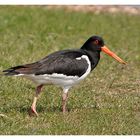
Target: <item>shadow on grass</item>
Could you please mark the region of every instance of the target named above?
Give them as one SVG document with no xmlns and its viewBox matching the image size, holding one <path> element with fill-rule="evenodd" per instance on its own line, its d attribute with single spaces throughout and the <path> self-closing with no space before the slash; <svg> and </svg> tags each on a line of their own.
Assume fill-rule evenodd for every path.
<svg viewBox="0 0 140 140">
<path fill-rule="evenodd" d="M 37 112 L 40 113 L 44 113 L 48 112 L 49 113 L 54 113 L 52 112 L 57 113 L 61 113 L 62 112 L 62 108 L 60 106 L 56 106 L 46 107 L 46 108 L 42 106 L 38 106 L 37 108 Z M 99 108 L 95 105 L 96 106 L 89 107 L 85 107 L 81 106 L 83 107 L 78 106 L 72 107 L 68 107 L 68 110 L 66 111 L 71 112 L 75 112 L 83 110 L 99 110 Z M 22 107 L 17 107 L 14 109 L 20 111 L 18 112 L 25 114 L 23 113 L 28 113 L 32 110 L 31 109 L 30 107 L 26 107 L 20 106 Z"/>
<path fill-rule="evenodd" d="M 56 106 L 50 107 L 51 108 L 47 108 L 40 106 L 37 107 L 37 111 L 38 113 L 49 112 L 61 112 L 62 111 L 60 107 Z M 25 113 L 30 111 L 32 109 L 30 107 L 26 107 L 20 106 L 22 107 L 16 107 L 15 110 L 17 109 L 20 113 Z"/>
</svg>

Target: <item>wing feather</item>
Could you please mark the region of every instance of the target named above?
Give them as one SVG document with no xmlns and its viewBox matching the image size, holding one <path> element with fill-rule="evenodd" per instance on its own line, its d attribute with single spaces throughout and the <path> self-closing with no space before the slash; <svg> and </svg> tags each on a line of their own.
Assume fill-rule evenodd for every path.
<svg viewBox="0 0 140 140">
<path fill-rule="evenodd" d="M 86 71 L 88 67 L 88 63 L 87 62 L 84 58 L 79 59 L 75 59 L 82 56 L 83 55 L 85 55 L 85 53 L 79 50 L 66 50 L 64 51 L 59 51 L 51 54 L 42 59 L 41 60 L 34 63 L 22 65 L 14 67 L 12 67 L 8 69 L 3 71 L 4 73 L 5 71 L 5 75 L 10 75 L 27 74 L 33 74 L 37 75 L 50 74 L 56 73 L 60 74 L 64 74 L 68 76 L 82 76 Z"/>
</svg>

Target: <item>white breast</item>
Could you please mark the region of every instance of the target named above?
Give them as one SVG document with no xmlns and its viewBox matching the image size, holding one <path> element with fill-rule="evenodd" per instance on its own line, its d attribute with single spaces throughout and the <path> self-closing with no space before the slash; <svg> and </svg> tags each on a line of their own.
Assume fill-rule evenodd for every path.
<svg viewBox="0 0 140 140">
<path fill-rule="evenodd" d="M 79 79 L 81 81 L 82 80 L 90 73 L 91 69 L 91 62 L 89 60 L 88 56 L 84 55 L 82 55 L 82 56 L 75 59 L 79 60 L 83 59 L 82 58 L 86 60 L 88 64 L 88 67 L 86 71 Z"/>
</svg>

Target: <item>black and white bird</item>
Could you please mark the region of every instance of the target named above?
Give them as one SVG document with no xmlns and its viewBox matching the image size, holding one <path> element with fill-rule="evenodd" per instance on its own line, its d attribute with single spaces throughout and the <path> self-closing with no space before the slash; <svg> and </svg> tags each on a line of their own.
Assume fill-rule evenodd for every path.
<svg viewBox="0 0 140 140">
<path fill-rule="evenodd" d="M 36 114 L 38 117 L 38 114 L 36 110 L 36 103 L 40 93 L 43 86 L 48 84 L 52 84 L 60 86 L 63 90 L 62 99 L 62 108 L 63 112 L 66 112 L 66 103 L 68 96 L 68 92 L 70 88 L 77 84 L 81 81 L 88 76 L 88 75 L 97 65 L 100 59 L 100 52 L 102 51 L 106 53 L 117 60 L 118 61 L 123 64 L 127 64 L 124 61 L 106 47 L 102 38 L 98 36 L 92 36 L 86 41 L 80 49 L 76 49 L 57 51 L 36 62 L 32 63 L 9 68 L 9 69 L 3 71 L 5 75 L 10 76 L 21 76 L 29 79 L 33 81 L 37 85 L 36 89 L 36 93 L 31 107 L 32 112 Z"/>
</svg>

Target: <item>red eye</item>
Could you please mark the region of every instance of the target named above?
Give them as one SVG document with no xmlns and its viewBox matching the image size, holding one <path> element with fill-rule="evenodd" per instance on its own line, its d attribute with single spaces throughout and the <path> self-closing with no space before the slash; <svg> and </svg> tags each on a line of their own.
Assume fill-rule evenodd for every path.
<svg viewBox="0 0 140 140">
<path fill-rule="evenodd" d="M 98 45 L 100 43 L 98 42 L 100 41 L 96 40 L 95 39 L 94 44 Z"/>
</svg>

